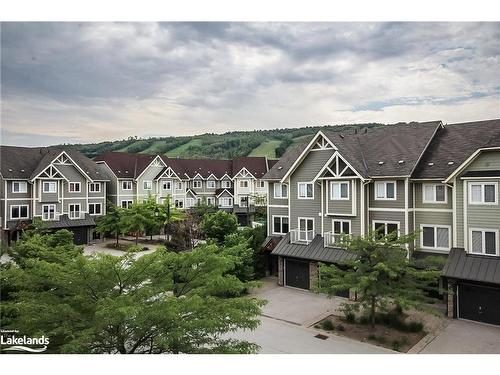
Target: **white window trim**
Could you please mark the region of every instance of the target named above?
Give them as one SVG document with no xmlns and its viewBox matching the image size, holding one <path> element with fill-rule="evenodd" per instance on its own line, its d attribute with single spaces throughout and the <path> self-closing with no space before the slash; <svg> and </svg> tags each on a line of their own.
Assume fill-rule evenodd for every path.
<svg viewBox="0 0 500 375">
<path fill-rule="evenodd" d="M 56 218 L 56 205 L 54 204 L 43 204 L 42 207 L 42 221 L 48 221 L 55 220 Z M 54 209 L 54 218 L 50 218 L 45 219 L 44 214 L 44 209 L 45 207 L 49 207 L 49 214 L 50 212 L 50 207 L 53 207 Z"/>
<path fill-rule="evenodd" d="M 201 189 L 202 187 L 202 180 L 194 180 L 193 183 L 193 188 L 196 189 Z M 199 186 L 196 185 L 200 184 L 199 185 Z M 178 190 L 180 189 L 175 189 Z"/>
<path fill-rule="evenodd" d="M 231 188 L 231 181 L 227 180 L 223 180 L 222 182 L 221 180 L 221 188 Z"/>
<path fill-rule="evenodd" d="M 313 222 L 313 228 L 312 230 L 315 235 L 315 218 L 313 217 L 298 217 L 298 224 L 297 228 L 299 231 L 300 233 L 300 220 L 312 220 Z M 306 232 L 307 230 L 307 223 L 306 225 Z M 314 234 L 313 237 L 314 239 Z"/>
<path fill-rule="evenodd" d="M 82 192 L 81 187 L 81 183 L 79 182 L 69 182 L 68 185 L 68 192 L 73 194 L 74 193 L 80 193 Z M 72 192 L 70 188 L 71 186 L 72 184 L 74 187 L 78 186 L 78 190 L 73 190 Z"/>
<path fill-rule="evenodd" d="M 132 181 L 122 181 L 122 190 L 125 191 L 129 191 L 133 190 L 132 185 Z M 124 186 L 124 184 L 127 184 L 128 187 L 130 184 L 130 188 L 127 187 L 126 189 Z"/>
<path fill-rule="evenodd" d="M 215 205 L 215 197 L 207 197 L 207 205 Z"/>
<path fill-rule="evenodd" d="M 53 181 L 43 181 L 42 186 L 42 192 L 44 193 L 48 193 L 52 194 L 57 193 L 58 188 L 57 185 L 58 185 L 57 182 Z M 55 190 L 54 191 L 46 190 L 45 187 L 46 185 L 49 186 L 52 184 L 54 184 L 55 188 Z"/>
<path fill-rule="evenodd" d="M 347 234 L 351 235 L 352 233 L 352 225 L 351 220 L 339 219 L 332 219 L 332 228 L 331 233 L 333 234 L 337 234 L 334 231 L 334 223 L 336 222 L 340 222 L 342 227 L 343 222 L 344 223 L 349 223 L 349 233 Z"/>
<path fill-rule="evenodd" d="M 183 198 L 177 198 L 173 200 L 174 207 L 181 209 L 179 208 L 185 208 L 185 203 Z M 178 204 L 176 207 L 175 204 L 176 200 L 178 203 Z M 179 201 L 181 204 L 183 205 L 179 205 Z"/>
<path fill-rule="evenodd" d="M 394 221 L 376 220 L 372 220 L 372 229 L 375 233 L 375 224 L 378 223 L 384 224 L 385 227 L 384 236 L 388 235 L 390 233 L 386 233 L 387 231 L 387 224 L 396 224 L 398 229 L 397 228 L 398 233 L 398 237 L 402 236 L 401 235 L 400 228 L 400 222 L 398 221 Z"/>
<path fill-rule="evenodd" d="M 468 201 L 469 199 L 469 205 L 498 205 L 498 183 L 496 182 L 474 182 L 470 181 L 467 186 L 469 194 Z M 485 185 L 494 185 L 495 187 L 495 192 L 494 196 L 495 200 L 494 202 L 486 202 L 484 201 L 485 197 Z M 480 185 L 481 187 L 481 202 L 472 202 L 472 185 Z"/>
<path fill-rule="evenodd" d="M 174 186 L 176 191 L 182 191 L 183 189 L 182 181 L 176 181 Z M 177 186 L 178 183 L 180 187 Z"/>
<path fill-rule="evenodd" d="M 219 206 L 222 207 L 232 207 L 233 205 L 233 198 L 231 197 L 223 197 L 219 198 Z M 230 202 L 227 204 L 223 204 L 223 202 Z"/>
<path fill-rule="evenodd" d="M 80 219 L 82 211 L 81 210 L 81 204 L 79 203 L 72 203 L 68 205 L 68 215 L 69 219 Z M 78 216 L 76 217 L 72 217 L 71 214 L 71 206 L 78 206 L 78 210 L 74 210 L 74 212 L 78 212 Z"/>
<path fill-rule="evenodd" d="M 20 194 L 27 193 L 27 182 L 25 181 L 13 181 L 12 184 L 12 188 L 11 186 L 12 193 L 16 194 Z M 17 184 L 18 184 L 20 189 L 19 191 L 15 191 L 14 189 L 14 185 Z M 24 190 L 21 189 L 21 186 L 24 186 Z"/>
<path fill-rule="evenodd" d="M 162 182 L 162 190 L 168 191 L 172 191 L 172 181 L 168 180 Z M 170 188 L 168 188 L 164 187 L 168 184 L 170 185 Z"/>
<path fill-rule="evenodd" d="M 275 183 L 273 186 L 273 195 L 274 199 L 288 199 L 288 192 L 289 194 L 288 184 L 284 183 Z M 283 185 L 286 186 L 286 195 L 284 198 L 282 195 L 282 187 Z M 277 196 L 276 193 L 277 189 L 276 188 L 277 186 L 281 187 L 278 189 L 280 193 L 280 196 Z"/>
<path fill-rule="evenodd" d="M 350 200 L 350 182 L 348 181 L 331 181 L 330 184 L 330 200 Z M 333 195 L 333 191 L 334 193 L 333 186 L 336 184 L 340 185 L 339 186 L 339 193 L 341 193 L 341 185 L 343 184 L 347 184 L 347 198 L 342 198 L 341 195 L 337 198 L 336 199 Z"/>
<path fill-rule="evenodd" d="M 428 183 L 430 184 L 422 184 L 422 202 L 426 204 L 447 204 L 448 202 L 448 190 L 446 185 L 442 184 L 432 184 Z M 436 198 L 437 197 L 436 188 L 438 186 L 444 186 L 445 197 L 444 201 L 437 201 Z M 426 200 L 425 195 L 425 190 L 426 186 L 431 186 L 434 188 L 433 191 L 433 200 Z"/>
<path fill-rule="evenodd" d="M 214 180 L 207 180 L 206 183 L 207 189 L 215 189 L 216 187 L 216 181 Z M 209 186 L 212 184 L 213 182 L 213 186 Z"/>
<path fill-rule="evenodd" d="M 97 193 L 101 192 L 101 183 L 97 182 L 98 183 L 90 183 L 89 186 L 89 192 L 92 193 Z M 92 185 L 94 188 L 94 190 L 92 190 Z M 97 186 L 97 190 L 96 188 Z"/>
<path fill-rule="evenodd" d="M 10 208 L 10 219 L 13 220 L 24 219 L 28 219 L 29 217 L 29 205 L 28 205 L 22 204 L 24 205 L 11 205 Z M 19 208 L 19 213 L 21 216 L 21 207 L 26 207 L 26 210 L 27 216 L 13 217 L 12 214 L 13 208 L 14 208 L 17 207 Z"/>
<path fill-rule="evenodd" d="M 421 224 L 420 227 L 420 249 L 435 250 L 450 251 L 452 244 L 452 233 L 451 231 L 452 229 L 450 225 L 446 225 L 426 224 Z M 423 233 L 423 228 L 425 227 L 429 227 L 434 228 L 434 242 L 436 246 L 434 247 L 424 246 L 423 243 L 424 242 L 423 238 L 424 234 Z M 437 244 L 437 230 L 438 228 L 442 228 L 448 229 L 448 241 L 449 247 L 438 247 Z"/>
<path fill-rule="evenodd" d="M 394 201 L 397 200 L 397 181 L 376 181 L 374 185 L 374 200 Z M 394 198 L 387 198 L 387 184 L 390 183 L 394 184 Z M 381 198 L 377 197 L 377 186 L 381 184 L 384 184 L 384 196 L 386 197 Z"/>
<path fill-rule="evenodd" d="M 499 231 L 498 229 L 484 228 L 469 228 L 469 249 L 468 253 L 475 255 L 490 256 L 499 256 L 500 254 L 500 244 Z M 494 254 L 487 254 L 485 251 L 485 232 L 493 232 L 495 233 L 495 237 L 496 253 Z M 477 231 L 482 233 L 482 253 L 476 253 L 472 251 L 472 233 L 473 231 Z"/>
<path fill-rule="evenodd" d="M 243 179 L 245 180 L 240 180 L 239 183 L 239 188 L 244 189 L 249 189 L 250 187 L 250 181 L 247 179 Z M 246 183 L 246 186 L 242 186 L 242 183 Z"/>
<path fill-rule="evenodd" d="M 275 232 L 274 229 L 274 218 L 280 218 L 280 229 L 282 232 L 283 228 L 282 219 L 285 218 L 290 218 L 286 215 L 272 215 L 272 219 L 271 223 L 272 227 L 272 234 L 282 235 L 286 235 L 288 232 L 287 233 L 281 232 Z M 290 229 L 290 222 L 288 219 L 289 223 L 288 221 L 289 231 Z"/>
<path fill-rule="evenodd" d="M 120 203 L 120 207 L 126 209 L 128 209 L 129 208 L 132 203 L 133 205 L 133 200 L 121 200 Z M 126 207 L 123 206 L 124 201 L 125 202 L 127 202 Z"/>
<path fill-rule="evenodd" d="M 143 190 L 152 190 L 152 185 L 153 185 L 151 180 L 144 180 L 143 183 Z M 146 187 L 147 182 L 149 185 L 149 187 Z"/>
<path fill-rule="evenodd" d="M 91 203 L 87 204 L 89 205 L 89 214 L 92 216 L 102 215 L 103 211 L 102 210 L 102 203 Z M 96 206 L 100 206 L 100 213 L 95 213 L 95 208 Z M 90 206 L 94 206 L 94 212 L 92 215 L 90 212 Z"/>
<path fill-rule="evenodd" d="M 312 182 L 297 182 L 297 199 L 304 200 L 313 200 L 314 198 L 314 183 Z M 312 187 L 312 196 L 310 197 L 304 196 L 300 196 L 300 185 L 304 185 L 306 186 L 306 190 L 305 191 L 307 195 L 307 185 L 311 185 Z"/>
</svg>

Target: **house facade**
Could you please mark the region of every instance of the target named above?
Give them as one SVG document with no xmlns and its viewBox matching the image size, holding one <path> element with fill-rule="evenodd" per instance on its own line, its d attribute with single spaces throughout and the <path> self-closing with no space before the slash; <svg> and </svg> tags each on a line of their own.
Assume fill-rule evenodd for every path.
<svg viewBox="0 0 500 375">
<path fill-rule="evenodd" d="M 415 241 L 407 246 L 416 256 L 439 255 L 448 258 L 443 273 L 444 286 L 450 291 L 447 299 L 449 316 L 500 324 L 500 191 L 500 119 L 470 123 L 444 125 L 440 121 L 398 124 L 347 134 L 319 131 L 310 141 L 286 153 L 264 177 L 268 184 L 268 243 L 272 243 L 272 253 L 278 257 L 278 281 L 280 285 L 309 289 L 318 278 L 318 262 L 341 264 L 352 255 L 338 246 L 341 233 L 357 236 L 368 235 L 371 231 L 396 232 L 400 235 L 418 232 Z"/>
<path fill-rule="evenodd" d="M 241 157 L 230 160 L 169 158 L 162 155 L 131 154 L 120 152 L 109 152 L 94 158 L 97 164 L 107 169 L 111 177 L 107 191 L 108 198 L 116 205 L 125 208 L 134 202 L 142 200 L 153 195 L 159 204 L 169 197 L 174 205 L 180 209 L 191 208 L 200 201 L 215 206 L 222 210 L 236 214 L 240 224 L 246 225 L 248 217 L 252 217 L 257 207 L 267 205 L 267 182 L 262 179 L 276 161 L 261 157 Z"/>
<path fill-rule="evenodd" d="M 58 148 L 35 148 L 0 146 L 1 169 L 0 174 L 0 206 L 2 229 L 2 242 L 7 244 L 19 238 L 21 231 L 31 226 L 34 219 L 39 219 L 47 229 L 67 229 L 73 232 L 75 244 L 86 244 L 96 237 L 94 230 L 96 218 L 105 214 L 106 210 L 106 184 L 108 180 L 107 172 L 101 167 L 83 155 L 75 151 Z"/>
</svg>

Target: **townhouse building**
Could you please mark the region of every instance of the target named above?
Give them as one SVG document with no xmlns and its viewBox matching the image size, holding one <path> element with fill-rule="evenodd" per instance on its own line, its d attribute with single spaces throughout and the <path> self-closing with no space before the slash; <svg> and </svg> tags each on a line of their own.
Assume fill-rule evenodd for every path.
<svg viewBox="0 0 500 375">
<path fill-rule="evenodd" d="M 396 124 L 349 134 L 319 131 L 310 141 L 286 153 L 263 178 L 268 184 L 268 237 L 263 247 L 277 257 L 278 284 L 308 290 L 318 279 L 318 262 L 341 264 L 353 256 L 338 245 L 341 233 L 356 236 L 368 235 L 371 231 L 394 232 L 403 235 L 418 232 L 415 241 L 406 247 L 416 256 L 439 255 L 447 258 L 443 274 L 449 316 L 500 324 L 500 192 L 500 119 L 468 123 L 444 125 L 441 121 Z"/>
<path fill-rule="evenodd" d="M 0 220 L 2 227 L 2 242 L 8 244 L 19 238 L 21 231 L 32 226 L 33 220 L 40 219 L 46 229 L 68 229 L 74 233 L 74 240 L 76 244 L 85 244 L 97 236 L 94 232 L 96 218 L 106 213 L 106 185 L 108 178 L 106 170 L 83 155 L 73 150 L 52 147 L 33 148 L 5 146 L 0 146 Z"/>
<path fill-rule="evenodd" d="M 132 154 L 121 152 L 107 152 L 95 158 L 96 163 L 106 168 L 111 176 L 107 191 L 109 199 L 118 206 L 125 208 L 134 202 L 142 200 L 149 196 L 154 196 L 159 204 L 169 197 L 174 205 L 180 209 L 190 208 L 200 202 L 216 206 L 222 210 L 236 214 L 241 225 L 246 225 L 249 216 L 251 219 L 257 207 L 266 205 L 268 188 L 266 183 L 262 178 L 277 161 L 261 157 L 241 157 L 230 160 L 169 158 L 163 155 Z"/>
</svg>

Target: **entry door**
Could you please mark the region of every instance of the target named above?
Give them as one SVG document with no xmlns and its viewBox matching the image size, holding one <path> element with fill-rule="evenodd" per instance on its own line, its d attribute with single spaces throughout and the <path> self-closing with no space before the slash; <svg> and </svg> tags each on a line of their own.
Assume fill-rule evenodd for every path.
<svg viewBox="0 0 500 375">
<path fill-rule="evenodd" d="M 285 285 L 288 286 L 304 289 L 309 289 L 309 263 L 307 262 L 290 259 L 285 259 Z"/>
<path fill-rule="evenodd" d="M 458 314 L 460 318 L 493 324 L 500 325 L 500 288 L 491 287 L 468 284 L 458 284 L 458 305 L 459 309 Z"/>
</svg>

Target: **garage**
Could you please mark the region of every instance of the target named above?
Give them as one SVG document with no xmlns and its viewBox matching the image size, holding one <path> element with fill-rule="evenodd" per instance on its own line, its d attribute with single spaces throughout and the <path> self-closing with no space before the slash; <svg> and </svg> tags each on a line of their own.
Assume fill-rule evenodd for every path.
<svg viewBox="0 0 500 375">
<path fill-rule="evenodd" d="M 309 289 L 309 282 L 310 278 L 309 273 L 309 263 L 305 261 L 301 261 L 293 259 L 285 259 L 285 285 L 291 287 L 303 289 Z"/>
<path fill-rule="evenodd" d="M 491 324 L 500 325 L 500 287 L 487 286 L 465 283 L 459 283 L 457 290 L 458 309 L 457 313 L 459 318 L 482 322 Z"/>
</svg>

